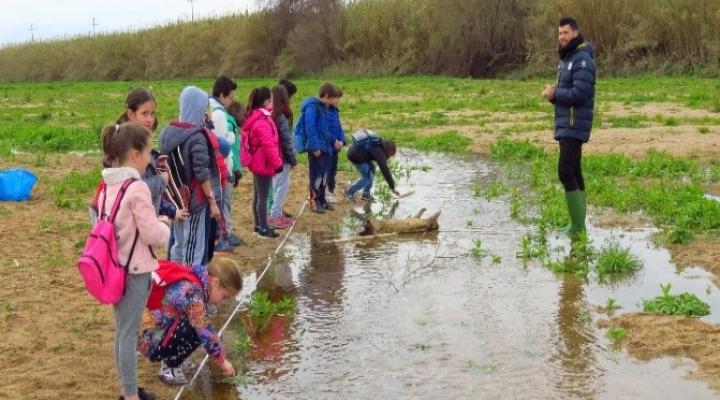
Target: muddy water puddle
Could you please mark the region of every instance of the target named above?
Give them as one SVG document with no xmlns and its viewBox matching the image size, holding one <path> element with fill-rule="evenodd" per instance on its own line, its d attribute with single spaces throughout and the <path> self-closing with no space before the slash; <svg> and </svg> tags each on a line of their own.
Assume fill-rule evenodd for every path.
<svg viewBox="0 0 720 400">
<path fill-rule="evenodd" d="M 296 312 L 271 344 L 272 350 L 251 357 L 245 382 L 226 398 L 257 399 L 436 399 L 529 399 L 548 398 L 629 399 L 716 398 L 705 383 L 682 378 L 695 364 L 686 359 L 661 359 L 646 363 L 636 361 L 613 345 L 593 322 L 605 316 L 593 311 L 613 297 L 622 308 L 618 313 L 641 310 L 641 300 L 660 294 L 660 283 L 672 282 L 673 292 L 690 291 L 711 305 L 713 313 L 705 320 L 716 323 L 720 317 L 720 293 L 706 272 L 693 268 L 676 271 L 667 251 L 652 244 L 650 229 L 632 231 L 589 229 L 594 246 L 600 247 L 608 237 L 617 239 L 645 262 L 642 270 L 628 279 L 605 284 L 593 275 L 586 281 L 570 275 L 555 274 L 533 262 L 525 264 L 516 258 L 522 236 L 532 228 L 511 220 L 507 200 L 488 201 L 472 195 L 472 182 L 488 182 L 498 171 L 485 159 L 467 159 L 405 152 L 400 158 L 406 164 L 432 166 L 428 172 L 416 171 L 400 185 L 401 192 L 416 191 L 413 195 L 399 201 L 394 217 L 406 217 L 425 207 L 429 213 L 441 210 L 440 232 L 410 237 L 399 237 L 371 243 L 319 244 L 316 236 L 295 234 L 286 246 L 287 260 L 274 266 L 259 287 L 276 297 L 287 295 L 295 299 Z M 466 256 L 478 238 L 489 255 L 481 259 Z M 346 236 L 357 230 L 355 223 L 346 223 L 341 233 Z"/>
</svg>

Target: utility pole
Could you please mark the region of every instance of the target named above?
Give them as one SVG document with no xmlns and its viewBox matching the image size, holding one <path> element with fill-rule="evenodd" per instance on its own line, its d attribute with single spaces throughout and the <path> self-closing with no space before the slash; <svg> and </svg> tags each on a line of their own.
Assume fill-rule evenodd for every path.
<svg viewBox="0 0 720 400">
<path fill-rule="evenodd" d="M 93 35 L 94 35 L 96 31 L 96 27 L 100 25 L 96 22 L 96 20 L 94 16 L 92 19 L 92 31 Z"/>
<path fill-rule="evenodd" d="M 194 21 L 194 2 L 198 0 L 187 0 L 191 5 L 191 21 Z"/>
<path fill-rule="evenodd" d="M 32 25 L 34 24 L 31 24 L 28 30 L 31 32 L 31 41 L 34 42 L 34 31 L 37 29 Z"/>
</svg>

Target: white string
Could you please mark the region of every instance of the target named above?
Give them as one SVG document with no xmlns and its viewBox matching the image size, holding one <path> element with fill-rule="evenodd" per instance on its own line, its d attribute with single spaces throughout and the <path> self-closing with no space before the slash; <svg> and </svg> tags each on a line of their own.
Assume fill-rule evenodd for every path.
<svg viewBox="0 0 720 400">
<path fill-rule="evenodd" d="M 288 230 L 284 238 L 275 251 L 269 258 L 268 262 L 263 271 L 255 281 L 255 286 L 264 277 L 275 258 L 287 241 L 293 231 L 297 221 L 304 211 L 307 204 L 307 199 L 303 204 L 296 218 L 291 226 Z M 238 299 L 237 306 L 230 315 L 223 326 L 218 333 L 218 336 L 221 336 L 232 320 L 239 311 L 245 299 L 249 297 L 255 289 L 254 287 L 253 289 L 246 292 L 244 296 Z M 179 389 L 173 400 L 179 400 L 184 391 L 187 386 L 192 385 L 209 359 L 209 356 L 206 354 L 190 381 Z"/>
</svg>

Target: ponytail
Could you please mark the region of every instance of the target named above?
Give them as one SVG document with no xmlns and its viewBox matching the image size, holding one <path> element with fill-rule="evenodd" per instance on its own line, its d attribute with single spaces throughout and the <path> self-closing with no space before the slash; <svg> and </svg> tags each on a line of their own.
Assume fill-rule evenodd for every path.
<svg viewBox="0 0 720 400">
<path fill-rule="evenodd" d="M 117 166 L 125 161 L 130 150 L 134 150 L 143 151 L 149 145 L 148 141 L 151 135 L 150 131 L 137 123 L 127 122 L 127 123 L 111 125 L 104 128 L 102 132 L 103 164 L 106 167 Z"/>
<path fill-rule="evenodd" d="M 247 107 L 247 113 L 248 115 L 255 110 L 263 107 L 263 105 L 266 101 L 271 99 L 271 91 L 266 87 L 259 87 L 252 90 L 249 97 Z"/>
</svg>

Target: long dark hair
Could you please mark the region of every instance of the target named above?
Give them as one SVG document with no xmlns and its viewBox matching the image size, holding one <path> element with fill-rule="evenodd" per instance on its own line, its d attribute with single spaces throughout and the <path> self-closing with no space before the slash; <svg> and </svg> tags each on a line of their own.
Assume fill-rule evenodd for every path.
<svg viewBox="0 0 720 400">
<path fill-rule="evenodd" d="M 247 107 L 247 113 L 248 115 L 255 110 L 263 107 L 263 105 L 266 101 L 271 99 L 271 91 L 266 87 L 260 87 L 252 90 L 249 96 Z"/>
<path fill-rule="evenodd" d="M 155 97 L 147 90 L 143 88 L 133 88 L 128 94 L 126 100 L 126 109 L 116 121 L 116 124 L 121 124 L 129 122 L 128 109 L 136 113 L 139 107 L 148 102 L 156 103 Z M 151 130 L 155 131 L 158 125 L 158 121 L 156 116 Z"/>
<path fill-rule="evenodd" d="M 279 125 L 279 119 L 282 114 L 288 119 L 290 127 L 293 125 L 293 114 L 290 105 L 289 95 L 287 89 L 284 85 L 275 85 L 271 91 L 272 95 L 273 109 L 272 115 L 276 125 Z"/>
</svg>

